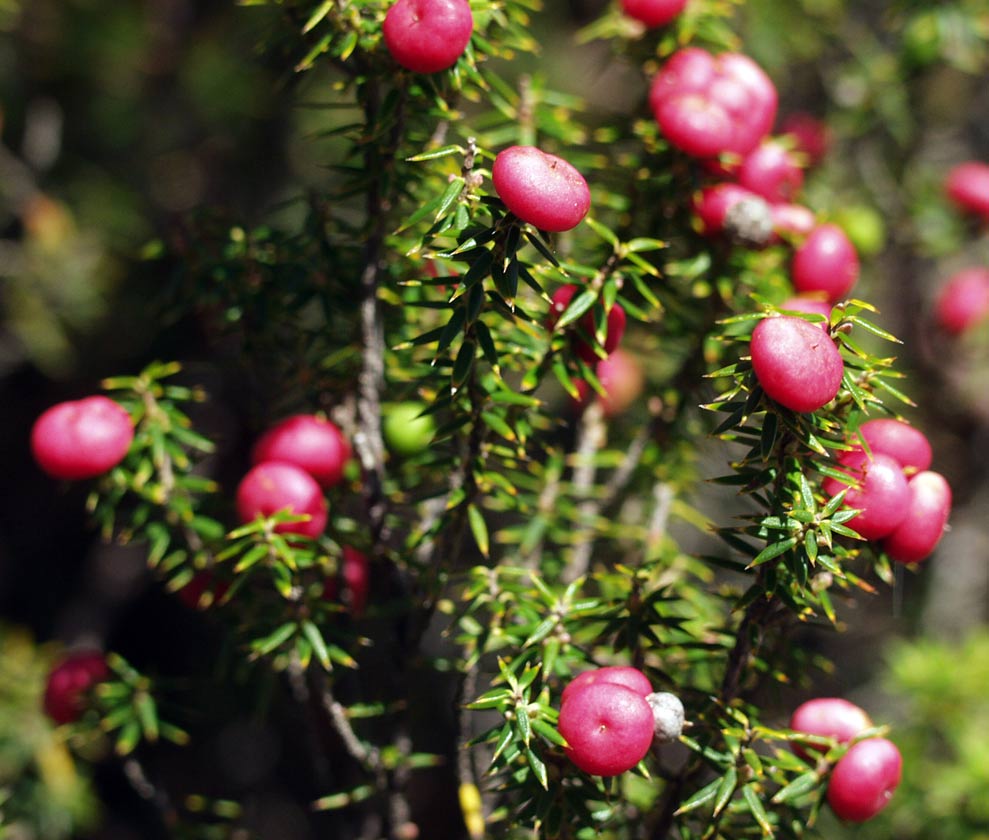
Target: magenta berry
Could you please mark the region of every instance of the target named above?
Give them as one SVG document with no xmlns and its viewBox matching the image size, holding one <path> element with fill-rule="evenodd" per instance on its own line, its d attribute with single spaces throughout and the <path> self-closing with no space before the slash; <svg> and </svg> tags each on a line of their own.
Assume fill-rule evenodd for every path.
<svg viewBox="0 0 989 840">
<path fill-rule="evenodd" d="M 646 756 L 653 740 L 655 721 L 651 707 L 642 694 L 621 683 L 599 681 L 581 686 L 567 695 L 561 706 L 558 726 L 560 734 L 567 740 L 566 753 L 576 766 L 585 772 L 601 776 L 614 776 L 633 768 Z"/>
<path fill-rule="evenodd" d="M 55 723 L 60 725 L 73 722 L 79 719 L 85 710 L 86 695 L 96 684 L 109 678 L 110 672 L 103 654 L 98 652 L 76 652 L 62 660 L 49 674 L 44 692 L 43 703 L 44 711 Z"/>
<path fill-rule="evenodd" d="M 814 213 L 808 208 L 798 204 L 778 203 L 770 206 L 775 233 L 788 238 L 797 238 L 802 239 L 812 232 L 817 223 Z"/>
<path fill-rule="evenodd" d="M 833 812 L 841 819 L 853 822 L 863 822 L 872 818 L 885 808 L 891 799 L 901 779 L 902 767 L 902 757 L 896 746 L 885 738 L 871 738 L 852 745 L 847 752 L 837 763 L 830 777 L 827 794 L 828 802 Z"/>
<path fill-rule="evenodd" d="M 590 207 L 591 197 L 586 180 L 571 164 L 561 158 L 531 146 L 513 146 L 499 153 L 492 168 L 492 180 L 495 189 L 510 211 L 520 219 L 548 232 L 559 232 L 574 228 L 586 215 Z"/>
<path fill-rule="evenodd" d="M 792 278 L 795 289 L 800 293 L 824 292 L 832 303 L 839 301 L 849 293 L 856 283 L 859 275 L 859 259 L 854 247 L 842 229 L 834 224 L 823 224 L 815 228 L 795 252 L 792 267 Z"/>
<path fill-rule="evenodd" d="M 473 18 L 468 0 L 397 0 L 388 10 L 382 28 L 385 43 L 392 56 L 401 66 L 418 73 L 434 73 L 451 67 L 464 52 L 469 42 L 473 27 Z"/>
<path fill-rule="evenodd" d="M 876 540 L 888 535 L 903 521 L 906 514 L 909 495 L 906 478 L 901 465 L 892 457 L 879 453 L 866 454 L 864 450 L 858 448 L 842 454 L 839 460 L 843 472 L 850 476 L 847 483 L 830 477 L 823 480 L 822 489 L 831 497 L 848 488 L 844 501 L 844 507 L 858 509 L 859 513 L 845 524 L 865 539 Z"/>
<path fill-rule="evenodd" d="M 238 487 L 236 501 L 238 516 L 243 523 L 252 522 L 258 515 L 269 516 L 283 510 L 298 515 L 309 515 L 309 520 L 292 523 L 282 523 L 275 530 L 282 533 L 293 533 L 316 538 L 324 531 L 327 521 L 327 505 L 320 487 L 309 474 L 294 464 L 275 461 L 259 463 L 245 475 Z"/>
<path fill-rule="evenodd" d="M 931 444 L 922 432 L 903 421 L 890 418 L 878 418 L 864 423 L 859 427 L 859 434 L 868 445 L 871 451 L 884 454 L 894 458 L 904 470 L 910 470 L 915 472 L 927 470 L 931 464 L 933 456 Z"/>
<path fill-rule="evenodd" d="M 622 11 L 627 16 L 639 21 L 648 27 L 652 28 L 666 25 L 678 17 L 686 7 L 688 0 L 621 0 Z"/>
<path fill-rule="evenodd" d="M 835 739 L 840 743 L 847 743 L 872 726 L 872 721 L 863 709 L 842 698 L 824 697 L 806 701 L 794 710 L 789 723 L 789 728 L 798 732 Z M 820 751 L 815 745 L 794 745 L 797 752 L 805 757 L 809 757 L 807 751 Z"/>
<path fill-rule="evenodd" d="M 954 167 L 949 173 L 945 181 L 945 191 L 950 200 L 960 209 L 983 217 L 989 222 L 989 164 L 976 161 L 968 161 Z"/>
<path fill-rule="evenodd" d="M 740 185 L 728 182 L 724 182 L 703 189 L 694 196 L 694 210 L 701 223 L 701 232 L 707 236 L 716 236 L 723 233 L 729 212 L 742 201 L 763 201 L 754 192 Z"/>
<path fill-rule="evenodd" d="M 598 397 L 605 417 L 611 418 L 620 415 L 633 405 L 642 392 L 644 385 L 644 376 L 640 365 L 635 357 L 619 348 L 615 350 L 608 357 L 597 362 L 595 369 L 595 373 L 605 393 L 599 397 L 583 379 L 576 383 L 581 395 L 578 403 L 582 405 Z"/>
<path fill-rule="evenodd" d="M 821 298 L 810 296 L 792 296 L 778 305 L 779 310 L 798 312 L 806 314 L 815 314 L 823 316 L 826 320 L 819 323 L 826 333 L 829 329 L 829 321 L 833 308 L 830 302 Z"/>
<path fill-rule="evenodd" d="M 797 196 L 803 184 L 804 174 L 794 155 L 787 147 L 777 140 L 767 139 L 745 156 L 737 174 L 739 184 L 772 203 L 790 202 Z"/>
<path fill-rule="evenodd" d="M 565 703 L 573 695 L 587 686 L 599 683 L 609 683 L 621 685 L 644 697 L 654 691 L 647 677 L 640 670 L 630 666 L 606 666 L 582 672 L 567 685 L 562 694 L 561 703 Z"/>
<path fill-rule="evenodd" d="M 351 448 L 339 428 L 329 420 L 313 415 L 295 415 L 282 421 L 264 433 L 258 440 L 252 450 L 251 457 L 252 463 L 257 464 L 266 461 L 280 461 L 294 464 L 307 472 L 324 488 L 329 488 L 340 482 L 345 467 L 351 456 Z"/>
<path fill-rule="evenodd" d="M 801 112 L 790 114 L 783 122 L 780 133 L 787 136 L 792 140 L 795 149 L 806 157 L 810 166 L 819 163 L 826 153 L 831 143 L 831 133 L 827 126 L 824 122 L 809 114 Z"/>
<path fill-rule="evenodd" d="M 940 291 L 935 304 L 935 317 L 940 328 L 951 335 L 961 335 L 989 317 L 989 269 L 974 267 L 959 271 L 950 278 Z"/>
<path fill-rule="evenodd" d="M 795 316 L 781 316 L 762 319 L 753 332 L 750 349 L 753 368 L 760 385 L 769 397 L 785 407 L 798 412 L 815 412 L 834 398 L 840 388 L 844 367 L 840 352 L 831 337 L 816 324 Z"/>
<path fill-rule="evenodd" d="M 35 460 L 46 473 L 55 478 L 74 480 L 90 478 L 106 473 L 124 459 L 134 438 L 134 426 L 129 414 L 117 403 L 106 397 L 97 395 L 74 401 L 63 402 L 50 407 L 37 418 L 31 432 L 31 448 Z"/>
<path fill-rule="evenodd" d="M 343 546 L 341 574 L 343 581 L 346 600 L 352 614 L 357 617 L 362 616 L 365 612 L 370 590 L 370 572 L 369 559 L 366 554 L 350 546 Z M 324 586 L 323 597 L 329 600 L 335 600 L 338 596 L 338 587 L 336 579 L 331 577 L 327 579 Z"/>
<path fill-rule="evenodd" d="M 615 303 L 607 314 L 601 356 L 595 348 L 595 324 L 594 309 L 590 310 L 577 320 L 577 326 L 583 335 L 574 334 L 572 344 L 574 351 L 588 365 L 596 364 L 602 357 L 607 357 L 618 347 L 626 326 L 626 315 L 620 304 Z M 565 284 L 554 293 L 547 325 L 551 330 L 569 305 L 578 290 L 575 284 Z"/>
<path fill-rule="evenodd" d="M 943 535 L 950 515 L 952 496 L 950 487 L 944 477 L 934 471 L 924 471 L 916 474 L 908 483 L 909 497 L 905 516 L 901 524 L 889 534 L 883 542 L 883 548 L 893 560 L 903 563 L 912 563 L 924 560 L 933 552 Z"/>
</svg>

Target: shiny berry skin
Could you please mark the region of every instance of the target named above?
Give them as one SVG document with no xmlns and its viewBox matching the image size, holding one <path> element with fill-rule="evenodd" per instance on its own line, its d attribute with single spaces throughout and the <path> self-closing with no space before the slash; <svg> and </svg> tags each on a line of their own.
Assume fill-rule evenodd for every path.
<svg viewBox="0 0 989 840">
<path fill-rule="evenodd" d="M 63 402 L 52 406 L 42 413 L 35 422 L 31 434 L 31 449 L 36 462 L 49 475 L 55 478 L 73 480 L 91 478 L 107 472 L 124 459 L 134 438 L 134 426 L 129 414 L 117 403 L 106 397 L 97 395 L 74 401 Z"/>
<path fill-rule="evenodd" d="M 641 367 L 635 357 L 619 348 L 615 350 L 608 357 L 597 362 L 595 373 L 605 393 L 601 397 L 582 379 L 576 383 L 580 395 L 579 404 L 584 405 L 595 399 L 599 399 L 605 416 L 611 418 L 620 415 L 633 405 L 643 391 L 644 377 Z"/>
<path fill-rule="evenodd" d="M 594 346 L 595 326 L 594 307 L 578 319 L 577 326 L 584 335 L 574 334 L 572 341 L 574 352 L 588 365 L 596 364 L 602 357 Z M 615 303 L 608 312 L 604 331 L 603 356 L 607 357 L 618 347 L 626 326 L 626 315 L 620 304 Z M 547 328 L 552 329 L 579 289 L 575 284 L 564 284 L 553 294 Z"/>
<path fill-rule="evenodd" d="M 609 683 L 621 685 L 644 697 L 653 691 L 651 684 L 643 672 L 631 666 L 607 666 L 599 668 L 588 670 L 581 673 L 566 686 L 561 697 L 561 704 L 566 703 L 569 697 L 578 692 L 587 686 L 599 683 Z"/>
<path fill-rule="evenodd" d="M 860 266 L 857 253 L 844 231 L 836 225 L 824 224 L 816 227 L 795 251 L 792 266 L 792 281 L 797 293 L 825 293 L 833 304 L 847 296 L 858 280 Z"/>
<path fill-rule="evenodd" d="M 45 713 L 58 725 L 74 722 L 80 718 L 85 710 L 85 696 L 94 685 L 109 678 L 110 672 L 103 654 L 96 652 L 80 652 L 70 655 L 53 668 L 48 677 L 44 693 L 43 704 Z"/>
<path fill-rule="evenodd" d="M 257 464 L 245 475 L 237 489 L 236 505 L 239 518 L 245 524 L 254 521 L 258 515 L 267 516 L 286 510 L 293 514 L 310 516 L 309 520 L 278 525 L 275 530 L 280 533 L 293 533 L 316 538 L 324 531 L 327 521 L 327 503 L 317 482 L 306 472 L 299 467 L 286 462 L 270 461 Z"/>
<path fill-rule="evenodd" d="M 840 743 L 848 743 L 865 730 L 872 726 L 872 721 L 863 709 L 842 698 L 825 697 L 809 700 L 797 707 L 790 719 L 789 728 L 798 732 L 835 739 Z M 795 745 L 796 751 L 807 758 L 807 751 L 820 751 L 824 749 L 811 744 Z"/>
<path fill-rule="evenodd" d="M 737 177 L 739 184 L 772 203 L 783 203 L 792 201 L 798 194 L 803 184 L 804 174 L 793 153 L 785 146 L 777 140 L 767 139 L 746 156 L 738 170 Z"/>
<path fill-rule="evenodd" d="M 258 464 L 265 461 L 280 461 L 294 464 L 308 473 L 324 488 L 329 488 L 340 482 L 345 467 L 351 456 L 351 447 L 338 427 L 330 421 L 315 415 L 295 415 L 284 420 L 268 430 L 256 441 L 251 453 L 252 464 Z"/>
<path fill-rule="evenodd" d="M 902 468 L 916 472 L 927 470 L 931 464 L 933 456 L 931 444 L 924 433 L 905 422 L 891 418 L 879 418 L 863 423 L 859 428 L 859 434 L 869 446 L 871 451 L 881 453 L 894 458 Z"/>
<path fill-rule="evenodd" d="M 621 0 L 621 7 L 624 14 L 629 17 L 639 21 L 647 27 L 653 28 L 665 25 L 677 18 L 686 7 L 688 0 Z"/>
<path fill-rule="evenodd" d="M 778 203 L 770 206 L 775 233 L 788 238 L 804 238 L 813 230 L 817 223 L 815 215 L 809 208 L 798 204 Z"/>
<path fill-rule="evenodd" d="M 492 181 L 496 191 L 510 211 L 520 219 L 548 232 L 559 232 L 572 229 L 585 217 L 590 207 L 591 197 L 586 180 L 571 164 L 559 157 L 545 152 L 533 146 L 511 146 L 498 154 L 492 168 Z"/>
<path fill-rule="evenodd" d="M 415 73 L 434 73 L 451 67 L 464 52 L 469 42 L 473 27 L 473 18 L 468 0 L 396 0 L 386 14 L 382 29 L 386 46 L 397 63 Z"/>
<path fill-rule="evenodd" d="M 829 321 L 833 307 L 829 302 L 820 298 L 808 296 L 794 296 L 780 303 L 777 309 L 811 314 L 822 315 L 826 320 L 818 324 L 827 332 L 829 328 Z"/>
<path fill-rule="evenodd" d="M 882 547 L 893 560 L 902 563 L 914 563 L 924 560 L 933 552 L 943 535 L 949 518 L 952 504 L 952 494 L 949 484 L 943 476 L 933 471 L 922 471 L 913 476 L 908 483 L 909 496 L 906 515 L 902 523 L 885 538 Z"/>
<path fill-rule="evenodd" d="M 603 776 L 614 776 L 633 768 L 646 756 L 653 741 L 655 722 L 652 709 L 642 694 L 624 685 L 611 682 L 594 682 L 572 691 L 562 703 L 559 715 L 558 730 L 567 741 L 566 754 L 576 766 L 589 774 Z"/>
<path fill-rule="evenodd" d="M 820 326 L 795 316 L 780 316 L 763 319 L 753 332 L 750 348 L 753 369 L 760 384 L 769 397 L 785 407 L 798 412 L 814 412 L 832 400 L 840 389 L 844 368 L 843 361 L 835 343 Z"/>
<path fill-rule="evenodd" d="M 935 318 L 940 328 L 950 335 L 959 336 L 989 317 L 989 269 L 973 267 L 956 272 L 941 289 L 935 303 Z"/>
<path fill-rule="evenodd" d="M 830 777 L 827 794 L 828 802 L 833 812 L 841 819 L 853 822 L 863 822 L 872 818 L 885 808 L 891 799 L 901 779 L 902 769 L 902 757 L 897 747 L 885 738 L 871 738 L 852 745 L 847 752 L 837 763 Z"/>
<path fill-rule="evenodd" d="M 968 161 L 956 166 L 949 172 L 944 185 L 947 196 L 958 207 L 962 210 L 982 216 L 989 222 L 989 164 L 976 161 Z"/>
<path fill-rule="evenodd" d="M 849 475 L 849 482 L 843 482 L 827 476 L 822 484 L 822 488 L 831 498 L 848 487 L 843 503 L 845 508 L 858 509 L 859 513 L 845 524 L 865 539 L 876 540 L 888 535 L 904 520 L 910 495 L 902 466 L 892 457 L 874 451 L 868 456 L 864 450 L 858 448 L 844 453 L 838 458 L 841 471 Z"/>
</svg>

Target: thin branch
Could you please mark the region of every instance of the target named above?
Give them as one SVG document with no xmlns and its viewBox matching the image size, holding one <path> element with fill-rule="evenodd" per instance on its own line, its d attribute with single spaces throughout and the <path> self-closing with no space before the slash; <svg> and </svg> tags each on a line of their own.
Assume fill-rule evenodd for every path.
<svg viewBox="0 0 989 840">
<path fill-rule="evenodd" d="M 582 499 L 577 508 L 578 533 L 573 551 L 560 578 L 567 584 L 586 573 L 589 567 L 594 540 L 594 522 L 600 510 L 600 503 L 590 495 L 594 487 L 596 470 L 594 462 L 595 455 L 604 443 L 606 438 L 603 408 L 599 400 L 595 400 L 587 407 L 582 416 L 578 432 L 578 439 L 575 452 L 577 463 L 573 477 L 573 491 L 576 497 Z"/>
</svg>

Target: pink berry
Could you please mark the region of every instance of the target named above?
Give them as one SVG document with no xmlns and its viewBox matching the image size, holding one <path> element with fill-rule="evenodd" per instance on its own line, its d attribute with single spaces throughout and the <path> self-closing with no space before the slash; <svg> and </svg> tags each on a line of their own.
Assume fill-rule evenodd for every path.
<svg viewBox="0 0 989 840">
<path fill-rule="evenodd" d="M 931 464 L 933 456 L 930 442 L 922 432 L 905 422 L 891 418 L 880 418 L 864 422 L 859 429 L 859 433 L 873 451 L 893 457 L 903 469 L 917 471 L 927 470 Z"/>
<path fill-rule="evenodd" d="M 968 161 L 954 167 L 949 173 L 945 181 L 945 190 L 949 198 L 961 209 L 984 217 L 989 221 L 989 164 L 975 161 Z"/>
<path fill-rule="evenodd" d="M 837 763 L 831 775 L 827 795 L 828 802 L 832 810 L 840 819 L 856 822 L 864 822 L 877 815 L 889 802 L 901 779 L 902 759 L 899 751 L 893 743 L 883 738 L 870 738 L 853 745 Z"/>
<path fill-rule="evenodd" d="M 621 0 L 622 11 L 625 15 L 639 21 L 648 27 L 658 27 L 668 24 L 682 13 L 687 4 L 688 0 Z"/>
<path fill-rule="evenodd" d="M 642 392 L 644 384 L 644 378 L 640 364 L 634 356 L 620 349 L 616 349 L 608 357 L 597 362 L 595 372 L 605 394 L 600 400 L 604 415 L 609 418 L 615 417 L 623 413 L 634 404 Z M 581 379 L 577 384 L 581 396 L 578 402 L 582 405 L 599 396 Z"/>
<path fill-rule="evenodd" d="M 839 301 L 849 293 L 857 281 L 859 273 L 859 259 L 854 247 L 842 229 L 834 224 L 823 224 L 815 228 L 795 252 L 792 267 L 792 278 L 795 289 L 800 293 L 824 292 L 832 303 Z"/>
<path fill-rule="evenodd" d="M 561 699 L 561 703 L 566 703 L 569 697 L 578 692 L 587 686 L 599 683 L 608 683 L 621 685 L 644 697 L 653 691 L 651 684 L 643 672 L 631 666 L 606 666 L 599 668 L 593 669 L 582 672 L 569 683 L 564 690 Z"/>
<path fill-rule="evenodd" d="M 829 328 L 829 321 L 833 308 L 830 302 L 817 297 L 805 296 L 794 296 L 782 302 L 778 308 L 782 310 L 799 312 L 807 314 L 815 314 L 822 315 L 826 320 L 819 325 L 827 332 Z"/>
<path fill-rule="evenodd" d="M 572 345 L 575 353 L 589 365 L 596 364 L 601 358 L 593 343 L 595 332 L 595 321 L 593 307 L 577 321 L 578 329 L 585 335 L 573 334 Z M 620 304 L 615 303 L 608 312 L 606 321 L 604 342 L 601 349 L 605 358 L 618 347 L 626 326 L 626 315 Z M 569 305 L 579 287 L 573 284 L 565 284 L 554 293 L 547 325 L 551 329 Z"/>
<path fill-rule="evenodd" d="M 946 332 L 952 335 L 960 335 L 986 319 L 989 314 L 989 269 L 974 267 L 959 271 L 950 278 L 940 291 L 935 304 L 935 315 L 938 325 Z"/>
<path fill-rule="evenodd" d="M 840 743 L 848 743 L 865 730 L 872 726 L 872 721 L 863 709 L 841 698 L 826 697 L 809 700 L 797 707 L 790 719 L 789 728 L 798 732 L 835 739 Z M 796 752 L 808 758 L 808 751 L 821 751 L 814 745 L 802 745 L 795 745 Z"/>
<path fill-rule="evenodd" d="M 520 219 L 544 231 L 555 232 L 570 230 L 580 223 L 590 208 L 591 196 L 586 180 L 571 164 L 561 158 L 531 146 L 513 146 L 499 153 L 492 168 L 492 180 L 495 189 L 510 211 Z"/>
<path fill-rule="evenodd" d="M 840 353 L 833 340 L 818 325 L 794 316 L 779 316 L 762 319 L 753 332 L 750 348 L 753 369 L 762 388 L 769 397 L 785 407 L 798 412 L 813 412 L 830 402 L 837 394 L 841 384 L 844 366 Z"/>
<path fill-rule="evenodd" d="M 844 502 L 845 507 L 861 511 L 846 524 L 866 540 L 876 540 L 888 535 L 905 519 L 910 494 L 902 467 L 894 458 L 877 452 L 867 455 L 863 449 L 857 448 L 843 453 L 838 460 L 843 472 L 849 476 L 847 483 L 828 476 L 822 484 L 823 491 L 832 497 L 848 487 Z"/>
<path fill-rule="evenodd" d="M 238 516 L 243 523 L 252 522 L 259 515 L 267 517 L 281 511 L 287 511 L 293 514 L 310 516 L 308 520 L 292 523 L 284 523 L 276 527 L 277 532 L 298 534 L 315 538 L 324 531 L 327 521 L 327 504 L 320 487 L 312 477 L 298 466 L 286 462 L 270 461 L 255 465 L 244 477 L 238 487 L 236 501 Z"/>
<path fill-rule="evenodd" d="M 893 560 L 903 563 L 914 563 L 925 559 L 933 552 L 943 535 L 950 513 L 952 502 L 952 493 L 947 481 L 938 473 L 930 471 L 916 473 L 908 482 L 909 496 L 906 513 L 902 523 L 887 536 L 882 547 Z"/>
<path fill-rule="evenodd" d="M 740 185 L 728 182 L 724 182 L 705 188 L 695 195 L 693 205 L 696 214 L 701 223 L 701 232 L 706 236 L 717 236 L 724 232 L 726 220 L 729 213 L 741 201 L 763 201 L 754 192 Z"/>
<path fill-rule="evenodd" d="M 771 205 L 774 230 L 782 236 L 802 238 L 807 236 L 816 227 L 816 217 L 810 209 L 802 205 L 781 203 Z"/>
<path fill-rule="evenodd" d="M 643 695 L 621 684 L 608 682 L 594 682 L 571 693 L 563 703 L 560 710 L 558 728 L 567 742 L 566 753 L 576 766 L 585 772 L 601 776 L 614 776 L 633 768 L 646 756 L 653 740 L 655 723 L 652 709 Z"/>
<path fill-rule="evenodd" d="M 258 440 L 252 450 L 251 457 L 252 463 L 257 464 L 266 461 L 280 461 L 294 464 L 307 472 L 324 488 L 331 487 L 340 482 L 345 467 L 351 456 L 351 447 L 338 427 L 330 421 L 314 415 L 295 415 L 282 421 L 264 433 Z"/>
<path fill-rule="evenodd" d="M 772 203 L 790 202 L 794 199 L 803 185 L 804 175 L 792 152 L 777 140 L 766 139 L 743 159 L 737 175 L 740 184 Z"/>
<path fill-rule="evenodd" d="M 44 693 L 43 703 L 46 714 L 57 724 L 61 725 L 78 720 L 84 711 L 86 695 L 94 685 L 109 678 L 110 672 L 103 654 L 96 652 L 79 652 L 70 655 L 60 662 L 49 674 Z"/>
<path fill-rule="evenodd" d="M 469 42 L 473 27 L 473 18 L 468 0 L 397 0 L 388 10 L 382 28 L 385 43 L 392 56 L 401 66 L 418 73 L 434 73 L 451 67 L 464 52 Z"/>
<path fill-rule="evenodd" d="M 811 165 L 819 163 L 826 153 L 831 143 L 830 131 L 824 122 L 806 113 L 798 112 L 788 116 L 782 123 L 781 134 L 789 136 L 793 140 L 795 148 L 806 156 Z"/>
<path fill-rule="evenodd" d="M 353 615 L 359 617 L 365 613 L 370 587 L 370 569 L 368 557 L 362 552 L 350 546 L 344 546 L 342 554 L 342 577 L 349 607 Z M 331 578 L 326 581 L 324 588 L 324 597 L 331 600 L 337 598 L 337 584 L 335 579 Z"/>
<path fill-rule="evenodd" d="M 50 407 L 38 417 L 32 429 L 31 448 L 35 459 L 41 468 L 52 477 L 71 480 L 91 478 L 105 473 L 121 462 L 126 455 L 134 438 L 134 425 L 127 411 L 114 401 L 104 396 L 92 396 L 80 400 L 63 402 Z"/>
</svg>

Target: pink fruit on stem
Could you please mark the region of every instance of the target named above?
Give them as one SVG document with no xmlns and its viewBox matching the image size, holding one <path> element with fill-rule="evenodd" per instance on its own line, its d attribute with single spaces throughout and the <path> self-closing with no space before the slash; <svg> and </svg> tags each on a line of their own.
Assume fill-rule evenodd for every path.
<svg viewBox="0 0 989 840">
<path fill-rule="evenodd" d="M 653 691 L 651 684 L 643 672 L 631 666 L 606 666 L 599 668 L 584 671 L 568 683 L 562 694 L 561 703 L 566 703 L 569 697 L 580 691 L 587 686 L 599 683 L 608 683 L 621 685 L 644 697 Z"/>
<path fill-rule="evenodd" d="M 914 563 L 924 560 L 933 552 L 943 535 L 950 515 L 952 495 L 948 482 L 938 472 L 924 471 L 916 474 L 908 483 L 909 496 L 906 513 L 902 523 L 883 540 L 883 548 L 894 561 L 905 563 Z"/>
<path fill-rule="evenodd" d="M 575 353 L 588 365 L 596 364 L 602 357 L 595 348 L 595 317 L 593 308 L 578 319 L 577 326 L 582 335 L 573 334 L 572 345 Z M 607 313 L 604 331 L 604 339 L 601 348 L 604 357 L 608 356 L 618 347 L 626 326 L 626 315 L 620 304 L 615 303 Z M 575 284 L 565 284 L 554 293 L 547 325 L 548 329 L 553 329 L 556 323 L 567 308 L 578 290 Z"/>
<path fill-rule="evenodd" d="M 933 456 L 930 442 L 922 432 L 903 421 L 891 418 L 878 418 L 864 423 L 859 427 L 859 433 L 872 451 L 884 454 L 894 458 L 904 470 L 920 471 L 927 470 L 931 464 Z"/>
<path fill-rule="evenodd" d="M 585 217 L 590 207 L 591 197 L 586 180 L 571 164 L 561 158 L 531 146 L 513 146 L 498 153 L 492 169 L 492 181 L 496 191 L 509 210 L 520 219 L 548 232 L 558 232 L 572 229 Z"/>
<path fill-rule="evenodd" d="M 877 540 L 891 533 L 905 518 L 910 494 L 902 467 L 893 457 L 875 452 L 868 455 L 861 447 L 843 453 L 838 460 L 842 471 L 850 477 L 847 483 L 827 476 L 822 484 L 822 489 L 831 497 L 848 488 L 844 500 L 844 507 L 861 511 L 845 524 L 866 540 Z"/>
<path fill-rule="evenodd" d="M 743 159 L 737 173 L 738 183 L 772 203 L 790 202 L 797 196 L 803 184 L 804 174 L 793 153 L 784 145 L 775 139 L 766 139 Z"/>
<path fill-rule="evenodd" d="M 795 149 L 805 155 L 811 165 L 819 163 L 826 153 L 831 143 L 830 131 L 824 122 L 809 114 L 801 112 L 797 112 L 790 115 L 783 121 L 780 134 L 789 136 L 793 141 Z"/>
<path fill-rule="evenodd" d="M 780 236 L 799 238 L 806 237 L 816 227 L 816 218 L 814 214 L 809 208 L 799 204 L 777 203 L 770 206 L 774 229 Z"/>
<path fill-rule="evenodd" d="M 129 414 L 124 408 L 109 398 L 97 395 L 74 401 L 63 402 L 50 407 L 37 418 L 31 431 L 31 448 L 35 460 L 46 473 L 55 478 L 73 480 L 91 478 L 107 472 L 124 459 L 134 438 L 134 426 Z"/>
<path fill-rule="evenodd" d="M 570 693 L 561 705 L 558 726 L 559 732 L 567 741 L 566 753 L 573 763 L 584 772 L 601 776 L 614 776 L 631 769 L 646 756 L 653 740 L 655 723 L 652 709 L 642 694 L 624 685 L 611 682 L 595 682 Z"/>
<path fill-rule="evenodd" d="M 839 301 L 849 293 L 857 281 L 859 274 L 859 259 L 854 247 L 842 229 L 834 224 L 823 224 L 815 228 L 795 251 L 792 266 L 792 278 L 795 289 L 800 293 L 822 292 L 826 294 L 832 303 Z"/>
<path fill-rule="evenodd" d="M 723 233 L 729 213 L 741 202 L 748 201 L 764 204 L 764 200 L 745 187 L 729 182 L 724 182 L 705 188 L 694 195 L 693 208 L 701 224 L 701 232 L 706 236 L 716 236 Z"/>
<path fill-rule="evenodd" d="M 329 488 L 340 482 L 345 467 L 351 456 L 351 447 L 339 428 L 331 421 L 315 415 L 295 415 L 284 420 L 268 430 L 256 441 L 251 454 L 252 463 L 256 464 L 266 461 L 280 461 L 294 464 L 308 473 L 324 488 Z"/>
<path fill-rule="evenodd" d="M 872 818 L 885 808 L 891 799 L 901 779 L 902 759 L 900 752 L 892 742 L 884 738 L 870 738 L 852 745 L 847 752 L 837 763 L 832 772 L 828 785 L 827 798 L 832 811 L 841 819 L 854 822 L 863 822 Z"/>
<path fill-rule="evenodd" d="M 110 672 L 103 653 L 87 651 L 71 654 L 54 667 L 47 679 L 43 700 L 44 711 L 55 723 L 60 725 L 76 721 L 80 718 L 85 710 L 85 698 L 88 691 L 95 685 L 109 678 Z"/>
<path fill-rule="evenodd" d="M 938 325 L 946 332 L 952 335 L 960 335 L 989 317 L 989 269 L 974 267 L 956 272 L 941 289 L 935 304 L 935 315 Z"/>
<path fill-rule="evenodd" d="M 680 15 L 686 7 L 688 0 L 621 0 L 622 11 L 627 16 L 639 21 L 649 28 L 658 27 L 668 24 Z"/>
<path fill-rule="evenodd" d="M 844 367 L 840 352 L 832 339 L 817 325 L 796 316 L 778 316 L 764 319 L 756 326 L 751 339 L 750 350 L 753 368 L 760 385 L 769 397 L 785 407 L 798 412 L 815 412 L 834 398 L 840 388 Z"/>
<path fill-rule="evenodd" d="M 829 328 L 829 321 L 833 308 L 830 302 L 821 298 L 809 296 L 793 296 L 779 304 L 778 308 L 782 310 L 821 315 L 827 319 L 819 325 L 827 332 Z"/>
<path fill-rule="evenodd" d="M 385 44 L 392 56 L 401 66 L 418 73 L 434 73 L 451 67 L 464 52 L 469 42 L 473 27 L 473 18 L 468 0 L 396 0 L 386 14 L 382 29 Z"/>
<path fill-rule="evenodd" d="M 250 523 L 259 515 L 267 517 L 280 511 L 309 516 L 308 520 L 278 525 L 275 530 L 281 533 L 293 533 L 315 538 L 324 531 L 327 521 L 327 503 L 318 484 L 309 474 L 294 464 L 276 461 L 267 461 L 254 466 L 242 479 L 237 490 L 236 505 L 239 518 L 244 523 Z"/>
<path fill-rule="evenodd" d="M 944 185 L 947 196 L 958 207 L 964 211 L 980 215 L 989 221 L 989 164 L 976 161 L 968 161 L 956 166 L 949 172 Z"/>
<path fill-rule="evenodd" d="M 794 710 L 789 723 L 789 728 L 798 732 L 835 739 L 840 743 L 848 743 L 865 730 L 872 726 L 872 721 L 863 709 L 841 698 L 825 697 L 806 701 Z M 821 751 L 813 744 L 795 744 L 794 748 L 801 756 L 808 757 L 808 751 Z"/>
<path fill-rule="evenodd" d="M 605 359 L 599 360 L 594 370 L 605 393 L 602 397 L 591 390 L 590 386 L 581 379 L 576 385 L 582 396 L 578 401 L 582 406 L 595 398 L 600 399 L 604 415 L 610 418 L 620 415 L 630 407 L 643 392 L 644 378 L 640 365 L 634 356 L 620 349 L 616 349 Z"/>
</svg>

